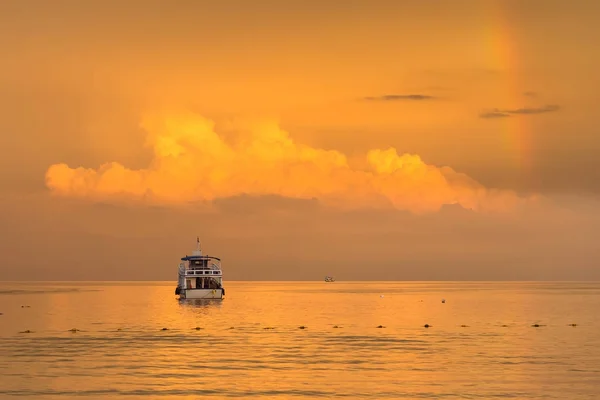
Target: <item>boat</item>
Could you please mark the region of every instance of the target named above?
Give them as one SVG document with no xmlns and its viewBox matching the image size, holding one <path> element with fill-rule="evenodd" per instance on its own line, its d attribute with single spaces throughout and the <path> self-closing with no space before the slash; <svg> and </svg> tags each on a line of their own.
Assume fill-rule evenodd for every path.
<svg viewBox="0 0 600 400">
<path fill-rule="evenodd" d="M 325 282 L 335 282 L 335 279 L 331 276 L 325 276 Z"/>
<path fill-rule="evenodd" d="M 178 272 L 178 283 L 175 291 L 175 295 L 180 295 L 179 299 L 222 299 L 225 295 L 220 258 L 202 254 L 199 237 L 197 239 L 197 248 L 193 251 L 191 256 L 187 255 L 181 259 Z"/>
</svg>

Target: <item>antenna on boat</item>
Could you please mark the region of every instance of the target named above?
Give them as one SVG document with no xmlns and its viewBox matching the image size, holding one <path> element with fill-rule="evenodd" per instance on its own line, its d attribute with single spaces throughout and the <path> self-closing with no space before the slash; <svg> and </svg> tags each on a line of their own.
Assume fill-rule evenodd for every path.
<svg viewBox="0 0 600 400">
<path fill-rule="evenodd" d="M 193 251 L 193 256 L 200 256 L 202 255 L 201 250 L 201 246 L 199 236 L 197 238 L 197 245 L 196 250 Z"/>
</svg>

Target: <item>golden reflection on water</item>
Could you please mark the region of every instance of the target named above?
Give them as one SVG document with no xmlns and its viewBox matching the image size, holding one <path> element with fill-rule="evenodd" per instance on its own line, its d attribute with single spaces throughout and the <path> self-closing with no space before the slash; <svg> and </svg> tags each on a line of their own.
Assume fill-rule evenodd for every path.
<svg viewBox="0 0 600 400">
<path fill-rule="evenodd" d="M 126 393 L 131 398 L 186 398 L 239 396 L 273 398 L 342 396 L 353 398 L 408 398 L 471 397 L 562 398 L 568 389 L 570 399 L 587 398 L 597 392 L 600 361 L 597 308 L 600 304 L 600 284 L 519 283 L 385 282 L 228 282 L 224 301 L 177 301 L 172 283 L 78 283 L 0 284 L 0 385 L 0 398 L 28 395 L 35 398 L 112 397 Z"/>
</svg>

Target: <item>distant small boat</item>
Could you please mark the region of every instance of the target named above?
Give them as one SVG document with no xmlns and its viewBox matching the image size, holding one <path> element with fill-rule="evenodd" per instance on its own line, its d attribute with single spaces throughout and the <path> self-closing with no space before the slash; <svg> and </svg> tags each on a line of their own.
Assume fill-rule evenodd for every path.
<svg viewBox="0 0 600 400">
<path fill-rule="evenodd" d="M 223 299 L 225 292 L 223 285 L 223 281 L 220 258 L 210 256 L 201 254 L 199 237 L 197 239 L 197 249 L 193 251 L 192 255 L 183 257 L 179 265 L 178 282 L 175 292 L 175 294 L 180 296 L 180 299 Z"/>
<path fill-rule="evenodd" d="M 325 282 L 335 282 L 335 279 L 331 276 L 326 276 L 325 278 Z"/>
</svg>

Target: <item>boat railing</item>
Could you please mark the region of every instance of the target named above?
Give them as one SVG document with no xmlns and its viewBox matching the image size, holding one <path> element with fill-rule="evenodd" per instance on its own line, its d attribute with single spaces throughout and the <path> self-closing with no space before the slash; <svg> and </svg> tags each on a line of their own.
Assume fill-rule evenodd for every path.
<svg viewBox="0 0 600 400">
<path fill-rule="evenodd" d="M 185 275 L 190 276 L 203 276 L 210 275 L 221 276 L 221 270 L 217 270 L 199 269 L 192 269 L 185 271 Z"/>
<path fill-rule="evenodd" d="M 221 268 L 222 267 L 218 264 L 213 263 L 209 265 L 191 265 L 187 266 L 187 269 L 208 270 L 220 270 Z"/>
<path fill-rule="evenodd" d="M 214 263 L 209 264 L 211 265 L 187 265 L 185 269 L 187 271 L 221 271 L 221 267 L 220 264 Z"/>
</svg>

